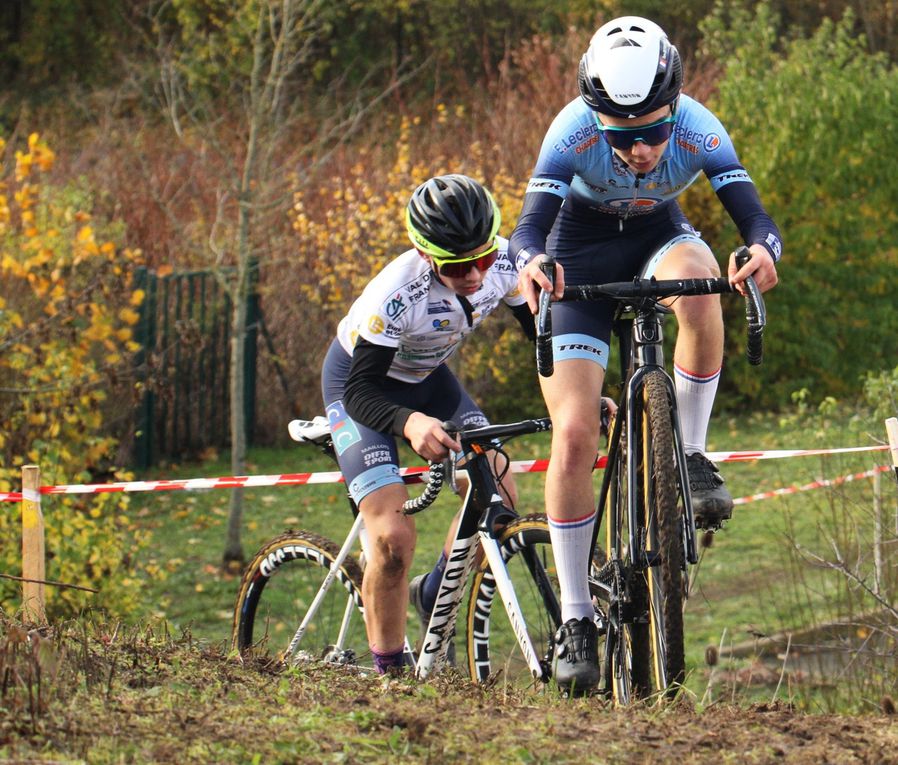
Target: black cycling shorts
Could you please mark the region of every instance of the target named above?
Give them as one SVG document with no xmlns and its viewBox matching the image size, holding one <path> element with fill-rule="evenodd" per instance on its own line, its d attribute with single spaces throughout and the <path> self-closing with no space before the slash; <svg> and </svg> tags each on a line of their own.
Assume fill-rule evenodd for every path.
<svg viewBox="0 0 898 765">
<path fill-rule="evenodd" d="M 386 485 L 404 482 L 399 472 L 399 458 L 396 439 L 392 434 L 375 431 L 351 419 L 344 410 L 342 398 L 351 363 L 351 357 L 335 339 L 326 356 L 322 371 L 322 393 L 340 468 L 352 497 L 357 504 L 369 493 Z M 443 421 L 450 420 L 464 427 L 477 427 L 489 425 L 488 420 L 446 365 L 440 365 L 425 379 L 416 383 L 403 382 L 387 378 L 383 390 L 384 395 L 393 403 L 419 411 Z"/>
<path fill-rule="evenodd" d="M 592 211 L 566 204 L 561 209 L 548 239 L 546 249 L 563 266 L 565 285 L 592 284 L 631 280 L 638 275 L 649 276 L 671 246 L 684 241 L 702 241 L 676 203 L 668 206 L 659 214 L 632 218 L 622 223 L 622 227 L 598 226 Z M 553 351 L 555 361 L 577 358 L 588 359 L 606 368 L 616 302 L 609 300 L 592 301 L 567 301 L 552 305 Z"/>
</svg>

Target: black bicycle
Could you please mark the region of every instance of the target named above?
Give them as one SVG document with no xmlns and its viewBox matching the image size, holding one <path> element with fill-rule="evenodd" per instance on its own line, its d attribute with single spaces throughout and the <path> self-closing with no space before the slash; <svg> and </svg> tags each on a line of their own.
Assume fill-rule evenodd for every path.
<svg viewBox="0 0 898 765">
<path fill-rule="evenodd" d="M 542 418 L 459 431 L 468 483 L 457 529 L 430 622 L 414 658 L 418 677 L 425 677 L 441 667 L 454 636 L 461 604 L 468 595 L 465 637 L 468 670 L 472 679 L 480 683 L 497 677 L 499 671 L 513 683 L 548 682 L 553 638 L 560 623 L 560 605 L 546 517 L 540 514 L 522 517 L 502 503 L 491 463 L 506 441 L 520 435 L 549 430 L 550 420 Z M 317 661 L 371 668 L 372 662 L 365 633 L 361 583 L 366 558 L 358 549 L 364 526 L 352 498 L 348 500 L 356 521 L 341 545 L 310 530 L 287 531 L 265 543 L 247 566 L 237 594 L 233 623 L 233 646 L 242 652 L 254 648 L 285 662 Z M 431 465 L 423 494 L 406 502 L 405 513 L 416 513 L 431 505 L 444 483 L 454 483 L 455 460 Z M 330 427 L 324 417 L 309 421 L 294 420 L 289 428 L 293 439 L 316 446 L 335 459 Z"/>
<path fill-rule="evenodd" d="M 591 583 L 600 634 L 604 636 L 602 690 L 620 704 L 649 697 L 675 695 L 685 678 L 683 611 L 688 594 L 687 566 L 698 563 L 696 532 L 674 385 L 664 366 L 662 323 L 665 314 L 672 312 L 659 301 L 674 297 L 730 293 L 735 290 L 726 278 L 663 280 L 650 279 L 565 287 L 563 300 L 611 299 L 618 302 L 613 329 L 619 341 L 621 372 L 621 398 L 609 441 L 608 458 L 598 501 L 595 548 L 600 529 L 604 527 L 607 560 Z M 747 355 L 751 364 L 761 364 L 766 311 L 762 297 L 752 277 L 746 280 Z M 553 373 L 551 330 L 551 293 L 542 291 L 537 322 L 537 365 L 543 377 Z M 751 255 L 744 246 L 735 255 L 740 268 Z M 552 280 L 554 265 L 550 261 L 543 270 Z"/>
</svg>

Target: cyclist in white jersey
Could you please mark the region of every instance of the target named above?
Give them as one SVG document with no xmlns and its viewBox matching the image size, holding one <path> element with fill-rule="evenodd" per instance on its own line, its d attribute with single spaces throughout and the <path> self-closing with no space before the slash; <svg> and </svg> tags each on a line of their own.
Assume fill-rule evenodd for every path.
<svg viewBox="0 0 898 765">
<path fill-rule="evenodd" d="M 434 177 L 415 189 L 406 211 L 406 225 L 414 248 L 404 252 L 374 276 L 339 325 L 322 369 L 322 389 L 337 457 L 351 495 L 363 515 L 367 536 L 367 563 L 362 586 L 369 642 L 378 672 L 409 662 L 403 651 L 409 595 L 408 575 L 416 540 L 414 521 L 400 512 L 408 494 L 400 475 L 396 437 L 404 437 L 421 457 L 438 461 L 461 447 L 441 426 L 448 419 L 462 426 L 488 425 L 487 419 L 445 364 L 464 338 L 503 302 L 509 305 L 529 338 L 536 338 L 532 315 L 518 289 L 517 270 L 508 257 L 508 241 L 498 236 L 500 212 L 490 193 L 470 177 L 455 174 Z M 423 621 L 433 608 L 446 560 L 445 549 L 432 573 L 414 580 L 414 605 Z M 507 502 L 516 502 L 514 485 L 509 473 L 500 484 Z M 500 475 L 504 461 L 495 466 Z"/>
<path fill-rule="evenodd" d="M 683 79 L 680 55 L 657 24 L 639 17 L 620 17 L 599 28 L 578 67 L 579 98 L 565 106 L 548 128 L 509 247 L 520 270 L 520 289 L 534 314 L 538 309 L 538 290 L 552 287 L 540 267 L 548 252 L 556 261 L 555 295 L 560 296 L 565 285 L 629 280 L 638 275 L 670 279 L 720 276 L 717 260 L 681 211 L 676 199 L 703 171 L 752 252 L 750 261 L 740 269 L 730 256 L 728 277 L 741 293 L 746 276 L 753 275 L 762 292 L 777 284 L 776 266 L 782 247 L 778 229 L 761 204 L 755 188 L 720 121 L 700 103 L 680 93 Z M 608 301 L 596 303 L 562 302 L 553 308 L 554 376 L 539 380 L 553 424 L 552 455 L 546 482 L 546 504 L 562 599 L 562 626 L 557 636 L 553 676 L 561 686 L 586 692 L 597 684 L 596 630 L 586 574 L 595 518 L 592 472 L 599 434 L 598 403 L 603 384 L 614 306 Z M 719 295 L 677 299 L 670 304 L 680 325 L 673 363 L 697 526 L 715 529 L 732 514 L 732 500 L 715 465 L 705 457 L 707 427 L 723 360 L 723 323 Z"/>
</svg>

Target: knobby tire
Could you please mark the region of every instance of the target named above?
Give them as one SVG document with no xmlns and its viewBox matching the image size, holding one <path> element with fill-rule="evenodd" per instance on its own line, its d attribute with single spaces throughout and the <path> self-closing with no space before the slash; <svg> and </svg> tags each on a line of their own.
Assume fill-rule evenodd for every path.
<svg viewBox="0 0 898 765">
<path fill-rule="evenodd" d="M 232 628 L 232 646 L 242 652 L 252 650 L 282 660 L 291 659 L 284 653 L 339 552 L 339 546 L 327 538 L 306 531 L 289 531 L 266 542 L 255 555 L 244 571 L 235 605 Z M 354 557 L 348 556 L 337 571 L 336 578 L 293 656 L 293 661 L 320 660 L 353 664 L 371 664 L 365 629 L 361 595 L 362 572 Z M 347 606 L 351 602 L 350 630 L 342 651 L 338 653 L 334 649 Z"/>
<path fill-rule="evenodd" d="M 646 541 L 647 551 L 653 563 L 646 571 L 649 600 L 649 618 L 654 690 L 669 696 L 675 695 L 685 677 L 684 635 L 683 614 L 686 589 L 682 494 L 679 485 L 667 379 L 660 371 L 646 375 L 644 391 L 643 446 L 643 462 L 650 470 L 646 473 L 645 490 L 646 506 L 649 510 Z"/>
</svg>

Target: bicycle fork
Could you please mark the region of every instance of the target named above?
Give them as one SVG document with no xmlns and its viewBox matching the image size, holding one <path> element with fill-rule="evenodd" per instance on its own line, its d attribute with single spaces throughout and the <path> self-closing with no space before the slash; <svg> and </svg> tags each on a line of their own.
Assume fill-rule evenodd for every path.
<svg viewBox="0 0 898 765">
<path fill-rule="evenodd" d="M 501 597 L 512 628 L 532 676 L 536 679 L 547 680 L 544 667 L 527 630 L 525 620 L 495 534 L 495 530 L 500 524 L 499 518 L 508 512 L 498 495 L 493 495 L 490 506 L 479 529 L 479 537 L 497 588 Z"/>
</svg>

